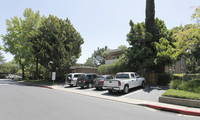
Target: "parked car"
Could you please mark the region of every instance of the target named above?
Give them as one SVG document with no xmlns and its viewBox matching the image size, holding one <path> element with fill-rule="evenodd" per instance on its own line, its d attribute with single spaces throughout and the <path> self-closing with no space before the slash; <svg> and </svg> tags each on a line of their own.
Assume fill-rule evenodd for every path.
<svg viewBox="0 0 200 120">
<path fill-rule="evenodd" d="M 15 75 L 14 76 L 12 79 L 17 80 L 21 80 L 23 78 L 21 76 Z"/>
<path fill-rule="evenodd" d="M 113 76 L 111 75 L 100 75 L 102 76 L 97 76 L 99 77 L 95 79 L 93 83 L 93 86 L 98 90 L 99 89 L 103 89 L 104 81 L 105 80 L 109 79 L 113 79 Z"/>
<path fill-rule="evenodd" d="M 78 77 L 82 75 L 84 73 L 69 73 L 66 77 L 65 79 L 65 83 L 66 85 L 70 85 L 70 87 L 77 86 L 77 81 Z"/>
<path fill-rule="evenodd" d="M 17 75 L 12 74 L 8 74 L 5 78 L 7 79 L 11 79 L 18 80 L 22 79 L 22 77 Z"/>
<path fill-rule="evenodd" d="M 104 86 L 110 93 L 114 91 L 121 91 L 125 94 L 128 93 L 130 88 L 139 87 L 137 86 L 142 86 L 144 87 L 145 82 L 145 78 L 141 77 L 135 72 L 120 72 L 122 73 L 117 73 L 115 77 L 115 79 L 109 79 L 104 81 Z"/>
<path fill-rule="evenodd" d="M 93 87 L 93 80 L 97 78 L 98 74 L 93 73 L 89 73 L 87 74 L 82 74 L 79 78 L 78 76 L 77 82 L 77 86 L 81 87 L 82 88 L 86 87 L 91 88 Z"/>
</svg>

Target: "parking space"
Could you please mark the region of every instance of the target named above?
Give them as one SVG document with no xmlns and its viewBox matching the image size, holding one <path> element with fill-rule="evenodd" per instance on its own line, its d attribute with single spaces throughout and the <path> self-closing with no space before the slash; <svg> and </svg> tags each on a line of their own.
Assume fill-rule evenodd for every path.
<svg viewBox="0 0 200 120">
<path fill-rule="evenodd" d="M 59 87 L 65 87 L 63 88 L 68 89 L 84 93 L 85 92 L 90 92 L 101 95 L 116 97 L 124 97 L 128 98 L 144 100 L 153 101 L 157 102 L 160 95 L 161 96 L 168 88 L 169 87 L 147 87 L 143 89 L 140 87 L 135 88 L 131 89 L 130 90 L 128 94 L 123 94 L 119 92 L 110 93 L 106 90 L 97 90 L 94 88 L 85 88 L 83 89 L 79 87 L 62 86 Z"/>
</svg>

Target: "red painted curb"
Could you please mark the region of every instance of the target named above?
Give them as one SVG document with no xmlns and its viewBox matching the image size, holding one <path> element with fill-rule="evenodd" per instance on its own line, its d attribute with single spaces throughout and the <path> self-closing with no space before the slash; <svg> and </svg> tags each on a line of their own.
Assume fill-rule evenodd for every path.
<svg viewBox="0 0 200 120">
<path fill-rule="evenodd" d="M 52 87 L 41 85 L 35 84 L 35 86 L 46 88 L 53 89 Z"/>
<path fill-rule="evenodd" d="M 146 104 L 147 107 L 149 107 L 159 110 L 165 110 L 175 112 L 179 112 L 181 114 L 187 115 L 200 116 L 200 112 L 192 111 L 184 110 L 173 108 L 160 106 L 156 105 Z"/>
</svg>

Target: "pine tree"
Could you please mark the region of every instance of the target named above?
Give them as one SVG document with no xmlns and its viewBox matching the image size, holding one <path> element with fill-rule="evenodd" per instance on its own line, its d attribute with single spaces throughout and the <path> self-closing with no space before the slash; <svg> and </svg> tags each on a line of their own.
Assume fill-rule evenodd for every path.
<svg viewBox="0 0 200 120">
<path fill-rule="evenodd" d="M 155 9 L 154 0 L 146 0 L 146 12 L 145 25 L 146 31 L 152 33 L 150 34 L 154 35 L 155 27 L 155 19 L 154 21 L 155 17 Z"/>
</svg>

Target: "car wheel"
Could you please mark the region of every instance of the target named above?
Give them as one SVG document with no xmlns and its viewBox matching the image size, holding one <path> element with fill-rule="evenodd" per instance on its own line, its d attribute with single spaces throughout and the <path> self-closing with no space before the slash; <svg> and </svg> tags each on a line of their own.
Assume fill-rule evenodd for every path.
<svg viewBox="0 0 200 120">
<path fill-rule="evenodd" d="M 92 88 L 93 87 L 91 83 L 87 86 L 90 88 Z"/>
<path fill-rule="evenodd" d="M 109 93 L 113 93 L 113 90 L 108 90 Z"/>
<path fill-rule="evenodd" d="M 82 89 L 84 89 L 84 86 L 81 86 Z"/>
<path fill-rule="evenodd" d="M 70 86 L 71 87 L 73 87 L 72 83 Z"/>
<path fill-rule="evenodd" d="M 98 89 L 99 91 L 99 87 L 95 87 L 97 91 Z"/>
<path fill-rule="evenodd" d="M 125 85 L 124 90 L 123 88 L 123 93 L 126 94 L 129 92 L 129 88 L 128 85 Z"/>
<path fill-rule="evenodd" d="M 141 85 L 142 88 L 145 88 L 145 82 L 143 81 Z"/>
</svg>

